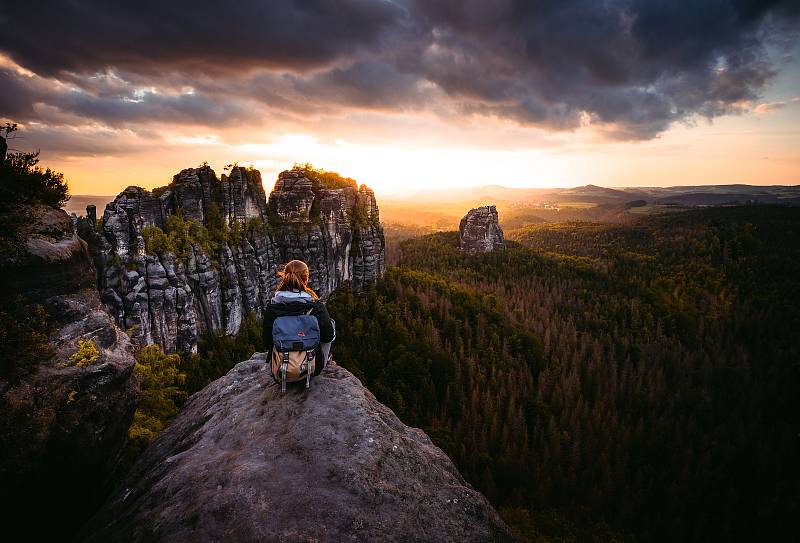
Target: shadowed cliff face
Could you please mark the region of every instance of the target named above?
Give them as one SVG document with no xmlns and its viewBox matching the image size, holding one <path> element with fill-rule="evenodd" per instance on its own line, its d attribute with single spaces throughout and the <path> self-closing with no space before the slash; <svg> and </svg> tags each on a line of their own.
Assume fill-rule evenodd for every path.
<svg viewBox="0 0 800 543">
<path fill-rule="evenodd" d="M 16 240 L 3 238 L 0 250 L 0 281 L 3 285 L 0 301 L 2 309 L 30 314 L 38 304 L 50 325 L 42 340 L 47 347 L 31 360 L 22 353 L 0 361 L 3 366 L 0 376 L 0 507 L 5 535 L 19 532 L 28 540 L 62 540 L 77 529 L 104 497 L 119 453 L 125 441 L 135 405 L 137 386 L 132 374 L 135 362 L 131 343 L 101 305 L 94 282 L 95 272 L 85 243 L 75 233 L 71 222 L 65 211 L 42 207 L 31 211 L 29 222 L 21 226 Z M 79 339 L 92 341 L 98 352 L 97 361 L 84 367 L 68 364 L 70 356 L 77 351 Z"/>
<path fill-rule="evenodd" d="M 236 167 L 220 180 L 208 166 L 180 171 L 169 186 L 151 192 L 137 187 L 129 187 L 107 206 L 101 223 L 82 219 L 81 234 L 88 240 L 98 269 L 98 286 L 104 302 L 119 324 L 140 345 L 158 343 L 168 352 L 195 350 L 199 333 L 214 331 L 236 334 L 246 313 L 260 314 L 277 286 L 277 272 L 282 264 L 292 259 L 306 260 L 311 270 L 310 284 L 323 298 L 347 280 L 357 289 L 374 282 L 384 269 L 384 237 L 373 192 L 365 187 L 327 188 L 296 170 L 281 173 L 267 202 L 258 170 Z M 177 214 L 206 227 L 213 238 L 209 244 L 195 238 L 184 250 L 149 251 L 142 231 L 154 225 L 168 232 L 170 217 Z"/>
<path fill-rule="evenodd" d="M 242 543 L 261 541 L 452 541 L 456 542 L 511 541 L 508 530 L 484 497 L 467 485 L 447 456 L 421 431 L 405 426 L 346 370 L 337 366 L 326 368 L 309 391 L 294 388 L 282 395 L 269 373 L 263 352 L 234 367 L 229 373 L 193 396 L 170 426 L 149 447 L 125 481 L 83 531 L 86 542 L 130 541 L 175 542 L 236 541 Z"/>
</svg>

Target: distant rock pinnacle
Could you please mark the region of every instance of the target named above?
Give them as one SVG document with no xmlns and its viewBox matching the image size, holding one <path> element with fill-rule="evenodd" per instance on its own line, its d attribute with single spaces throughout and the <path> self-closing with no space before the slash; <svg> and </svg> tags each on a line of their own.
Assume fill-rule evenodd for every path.
<svg viewBox="0 0 800 543">
<path fill-rule="evenodd" d="M 488 252 L 498 248 L 505 248 L 505 242 L 503 232 L 499 225 L 496 206 L 485 206 L 472 209 L 461 219 L 459 230 L 460 249 L 467 252 Z"/>
</svg>

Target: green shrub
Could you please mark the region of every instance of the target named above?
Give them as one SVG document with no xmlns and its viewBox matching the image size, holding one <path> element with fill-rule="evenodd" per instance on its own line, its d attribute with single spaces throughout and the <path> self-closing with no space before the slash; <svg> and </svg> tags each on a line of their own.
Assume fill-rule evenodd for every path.
<svg viewBox="0 0 800 543">
<path fill-rule="evenodd" d="M 151 345 L 143 348 L 139 353 L 133 373 L 140 379 L 141 392 L 138 406 L 128 432 L 129 440 L 129 450 L 125 453 L 128 460 L 134 460 L 177 413 L 189 395 L 182 389 L 186 376 L 180 369 L 181 359 L 179 354 L 166 355 L 159 345 Z"/>
<path fill-rule="evenodd" d="M 92 339 L 78 339 L 78 350 L 70 357 L 68 362 L 66 365 L 82 367 L 88 366 L 94 364 L 99 358 L 100 354 L 95 345 Z"/>
<path fill-rule="evenodd" d="M 194 245 L 201 247 L 210 254 L 215 253 L 219 248 L 217 243 L 210 239 L 209 233 L 205 226 L 196 220 L 185 217 L 180 209 L 176 214 L 170 216 L 167 220 L 166 227 L 170 237 L 175 247 L 175 254 L 180 258 L 187 259 Z"/>
<path fill-rule="evenodd" d="M 162 255 L 167 252 L 175 253 L 175 246 L 172 239 L 159 227 L 155 225 L 150 225 L 142 229 L 141 234 L 145 242 L 146 252 L 149 254 L 155 254 Z"/>
<path fill-rule="evenodd" d="M 176 214 L 169 216 L 166 222 L 166 231 L 155 225 L 148 226 L 142 229 L 141 234 L 144 240 L 147 253 L 161 256 L 168 252 L 174 254 L 178 259 L 188 259 L 194 245 L 213 256 L 219 249 L 220 243 L 226 241 L 227 229 L 222 233 L 220 239 L 214 239 L 205 226 L 196 220 L 184 216 L 181 209 Z"/>
<path fill-rule="evenodd" d="M 327 171 L 321 168 L 316 168 L 310 163 L 295 163 L 292 168 L 292 171 L 303 173 L 307 178 L 320 184 L 325 188 L 333 189 L 350 188 L 356 189 L 358 185 L 354 179 L 342 176 L 336 172 L 331 171 Z"/>
</svg>

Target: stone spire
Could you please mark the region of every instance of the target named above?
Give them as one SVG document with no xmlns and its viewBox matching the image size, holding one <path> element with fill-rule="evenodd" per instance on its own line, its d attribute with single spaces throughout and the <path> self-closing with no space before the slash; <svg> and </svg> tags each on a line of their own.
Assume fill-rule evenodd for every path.
<svg viewBox="0 0 800 543">
<path fill-rule="evenodd" d="M 488 252 L 498 248 L 505 248 L 504 233 L 499 225 L 497 207 L 492 205 L 472 209 L 461 219 L 459 230 L 460 249 L 469 252 Z"/>
</svg>

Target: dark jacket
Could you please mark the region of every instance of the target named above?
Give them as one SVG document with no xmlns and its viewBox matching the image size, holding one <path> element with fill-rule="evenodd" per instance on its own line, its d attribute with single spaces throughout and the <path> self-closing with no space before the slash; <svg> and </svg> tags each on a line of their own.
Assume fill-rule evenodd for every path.
<svg viewBox="0 0 800 543">
<path fill-rule="evenodd" d="M 319 325 L 321 343 L 331 342 L 334 338 L 334 329 L 328 312 L 323 302 L 314 299 L 306 293 L 280 291 L 275 294 L 265 310 L 263 317 L 263 326 L 262 337 L 264 349 L 268 353 L 272 351 L 273 347 L 272 327 L 276 318 L 282 316 L 303 314 L 311 310 L 310 314 L 316 317 Z M 323 364 L 316 364 L 316 375 L 321 371 Z"/>
</svg>

